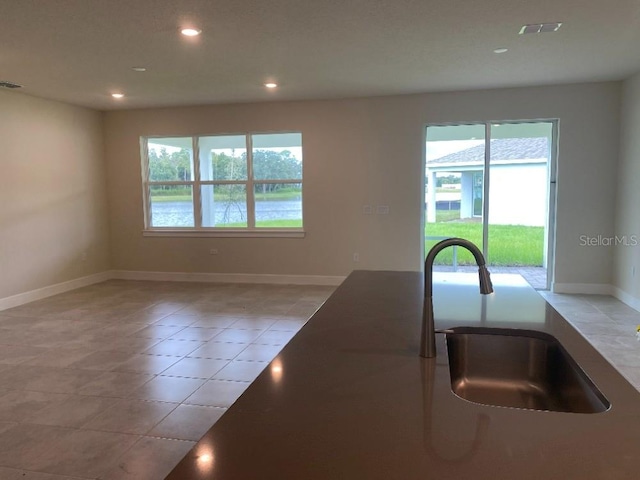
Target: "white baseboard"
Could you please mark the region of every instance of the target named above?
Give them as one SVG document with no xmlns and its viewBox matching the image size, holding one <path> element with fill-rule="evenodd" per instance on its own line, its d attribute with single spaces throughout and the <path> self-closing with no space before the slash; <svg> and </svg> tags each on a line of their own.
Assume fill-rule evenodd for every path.
<svg viewBox="0 0 640 480">
<path fill-rule="evenodd" d="M 346 277 L 342 276 L 294 275 L 250 274 L 167 272 L 120 271 L 111 270 L 60 283 L 0 299 L 0 311 L 86 286 L 112 279 L 160 281 L 195 282 L 281 284 L 302 285 L 337 286 L 343 282 Z"/>
<path fill-rule="evenodd" d="M 304 285 L 338 286 L 343 282 L 346 277 L 342 276 L 295 275 L 257 274 L 213 273 L 164 272 L 134 271 L 112 271 L 110 278 L 128 280 L 167 281 L 190 282 L 235 283 L 287 284 Z"/>
<path fill-rule="evenodd" d="M 621 289 L 617 287 L 612 287 L 613 291 L 612 290 L 612 295 L 616 298 L 629 306 L 634 309 L 640 311 L 640 299 L 637 298 L 629 294 Z"/>
<path fill-rule="evenodd" d="M 611 284 L 594 284 L 572 283 L 554 283 L 551 290 L 555 293 L 576 294 L 605 295 L 612 295 L 613 293 Z"/>
<path fill-rule="evenodd" d="M 0 311 L 4 310 L 55 295 L 97 283 L 105 281 L 113 277 L 111 271 L 103 272 L 60 283 L 56 284 L 4 298 L 0 298 Z"/>
<path fill-rule="evenodd" d="M 170 272 L 116 271 L 112 270 L 99 273 L 56 284 L 4 298 L 0 298 L 0 311 L 86 286 L 112 279 L 158 281 L 199 282 L 224 283 L 247 283 L 338 286 L 347 278 L 343 276 L 296 275 L 257 274 L 205 273 Z M 553 293 L 611 295 L 640 312 L 640 300 L 616 287 L 606 284 L 555 283 L 552 288 Z"/>
</svg>

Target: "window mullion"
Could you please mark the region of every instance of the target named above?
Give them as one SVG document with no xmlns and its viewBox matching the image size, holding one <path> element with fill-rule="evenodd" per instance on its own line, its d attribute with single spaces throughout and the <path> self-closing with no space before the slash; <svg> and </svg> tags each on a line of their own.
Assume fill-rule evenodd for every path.
<svg viewBox="0 0 640 480">
<path fill-rule="evenodd" d="M 256 180 L 252 183 L 257 184 L 303 184 L 302 179 L 270 179 L 264 180 L 260 179 L 262 180 Z"/>
<path fill-rule="evenodd" d="M 253 150 L 251 134 L 246 134 L 247 154 L 247 177 L 246 190 L 247 212 L 247 227 L 251 229 L 255 228 L 255 209 L 254 186 L 253 157 Z"/>
<path fill-rule="evenodd" d="M 483 191 L 482 214 L 482 253 L 487 261 L 491 260 L 489 256 L 488 247 L 489 249 L 489 220 L 490 198 L 491 152 L 491 122 L 485 122 L 485 135 L 484 154 L 483 177 Z"/>
<path fill-rule="evenodd" d="M 201 186 L 210 185 L 245 185 L 246 181 L 242 179 L 237 179 L 239 180 L 202 180 L 199 182 Z"/>
<path fill-rule="evenodd" d="M 193 163 L 193 190 L 192 195 L 193 199 L 194 221 L 195 228 L 202 228 L 202 207 L 200 181 L 200 164 L 199 141 L 199 137 L 192 137 Z"/>
<path fill-rule="evenodd" d="M 194 182 L 192 181 L 148 181 L 150 182 L 146 182 L 151 186 L 156 185 L 163 186 L 161 185 L 174 186 L 181 186 L 179 185 L 188 186 L 193 186 Z"/>
</svg>

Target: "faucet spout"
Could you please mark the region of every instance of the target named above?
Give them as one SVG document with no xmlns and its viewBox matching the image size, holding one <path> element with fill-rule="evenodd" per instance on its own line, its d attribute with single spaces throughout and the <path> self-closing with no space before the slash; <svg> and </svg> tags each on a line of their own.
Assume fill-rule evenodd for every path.
<svg viewBox="0 0 640 480">
<path fill-rule="evenodd" d="M 423 308 L 420 356 L 427 358 L 431 358 L 436 356 L 435 338 L 435 328 L 433 308 L 433 264 L 438 253 L 449 246 L 459 246 L 465 248 L 473 255 L 478 267 L 479 279 L 480 293 L 485 295 L 493 292 L 493 287 L 483 254 L 476 245 L 466 239 L 458 238 L 451 238 L 440 241 L 432 247 L 428 253 L 425 261 L 424 276 L 424 301 Z"/>
</svg>

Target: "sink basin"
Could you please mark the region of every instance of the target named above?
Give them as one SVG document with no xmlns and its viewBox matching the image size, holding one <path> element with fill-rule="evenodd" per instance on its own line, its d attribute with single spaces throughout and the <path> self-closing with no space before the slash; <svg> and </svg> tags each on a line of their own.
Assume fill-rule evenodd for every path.
<svg viewBox="0 0 640 480">
<path fill-rule="evenodd" d="M 459 327 L 447 331 L 446 336 L 452 391 L 458 396 L 471 402 L 488 405 L 536 410 L 576 413 L 599 413 L 609 409 L 610 403 L 562 346 L 555 337 L 545 333 L 527 330 L 468 327 Z"/>
</svg>

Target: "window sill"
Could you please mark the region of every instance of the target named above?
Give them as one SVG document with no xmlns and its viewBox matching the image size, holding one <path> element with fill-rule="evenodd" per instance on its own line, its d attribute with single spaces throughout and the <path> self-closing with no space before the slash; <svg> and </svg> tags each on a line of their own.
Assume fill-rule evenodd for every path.
<svg viewBox="0 0 640 480">
<path fill-rule="evenodd" d="M 164 228 L 162 229 L 155 229 L 143 230 L 142 234 L 146 237 L 218 237 L 237 238 L 241 237 L 254 238 L 304 238 L 306 233 L 303 229 L 257 229 L 253 230 L 243 229 L 196 230 L 192 229 L 178 229 Z"/>
</svg>

